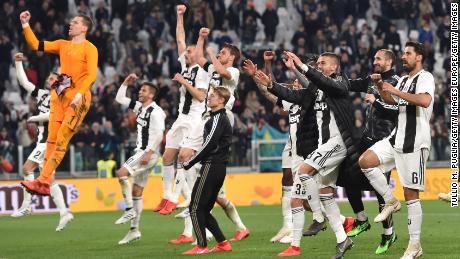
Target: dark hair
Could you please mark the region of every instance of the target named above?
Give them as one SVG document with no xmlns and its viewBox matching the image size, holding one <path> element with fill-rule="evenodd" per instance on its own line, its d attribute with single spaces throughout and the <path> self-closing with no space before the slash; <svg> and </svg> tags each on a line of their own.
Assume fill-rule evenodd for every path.
<svg viewBox="0 0 460 259">
<path fill-rule="evenodd" d="M 87 31 L 86 34 L 89 34 L 91 31 L 93 26 L 93 22 L 91 18 L 88 16 L 84 14 L 78 14 L 77 17 L 81 17 L 83 21 L 83 24 L 87 27 Z"/>
<path fill-rule="evenodd" d="M 391 60 L 391 67 L 393 67 L 395 63 L 396 59 L 396 57 L 393 51 L 389 49 L 381 49 L 377 51 L 382 51 L 384 54 L 386 58 Z"/>
<path fill-rule="evenodd" d="M 234 66 L 236 65 L 240 58 L 241 54 L 239 48 L 234 45 L 227 43 L 225 43 L 223 47 L 223 48 L 227 48 L 230 52 L 230 54 L 234 56 L 233 65 Z"/>
<path fill-rule="evenodd" d="M 337 54 L 330 52 L 325 52 L 321 54 L 320 57 L 323 56 L 328 57 L 334 59 L 336 63 L 338 66 L 339 68 L 340 66 L 340 58 Z"/>
<path fill-rule="evenodd" d="M 156 85 L 147 81 L 145 81 L 141 83 L 141 87 L 145 85 L 149 87 L 152 92 L 152 90 L 154 91 L 154 95 L 153 100 L 156 98 L 159 92 L 159 87 Z"/>
<path fill-rule="evenodd" d="M 422 63 L 423 63 L 426 57 L 426 52 L 424 47 L 423 44 L 415 41 L 408 41 L 405 45 L 405 47 L 413 47 L 416 54 L 418 55 L 422 55 Z"/>
</svg>

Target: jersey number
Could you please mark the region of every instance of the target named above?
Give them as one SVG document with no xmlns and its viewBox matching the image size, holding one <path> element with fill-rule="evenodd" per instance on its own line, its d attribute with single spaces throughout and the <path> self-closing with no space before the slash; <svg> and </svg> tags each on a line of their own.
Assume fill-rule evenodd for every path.
<svg viewBox="0 0 460 259">
<path fill-rule="evenodd" d="M 412 172 L 412 182 L 413 184 L 417 184 L 419 183 L 419 179 L 418 174 L 417 172 Z"/>
<path fill-rule="evenodd" d="M 314 158 L 313 158 L 313 162 L 316 162 L 316 160 L 322 157 L 322 154 L 320 153 L 316 153 Z M 307 158 L 310 159 L 314 154 L 312 153 L 308 155 Z"/>
<path fill-rule="evenodd" d="M 296 184 L 296 185 L 295 189 L 296 187 L 295 194 L 298 195 L 305 195 L 306 193 L 306 191 L 304 190 L 302 190 L 302 185 L 300 184 Z"/>
<path fill-rule="evenodd" d="M 41 151 L 37 151 L 35 155 L 34 156 L 35 159 L 39 159 L 39 158 L 42 153 Z"/>
</svg>

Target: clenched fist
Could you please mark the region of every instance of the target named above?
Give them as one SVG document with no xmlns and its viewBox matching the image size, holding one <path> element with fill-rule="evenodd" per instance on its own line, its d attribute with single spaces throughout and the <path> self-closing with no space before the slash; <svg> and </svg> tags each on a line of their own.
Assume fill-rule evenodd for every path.
<svg viewBox="0 0 460 259">
<path fill-rule="evenodd" d="M 23 11 L 25 12 L 21 12 L 20 17 L 21 23 L 24 24 L 29 23 L 31 16 L 30 12 L 28 11 Z"/>
</svg>

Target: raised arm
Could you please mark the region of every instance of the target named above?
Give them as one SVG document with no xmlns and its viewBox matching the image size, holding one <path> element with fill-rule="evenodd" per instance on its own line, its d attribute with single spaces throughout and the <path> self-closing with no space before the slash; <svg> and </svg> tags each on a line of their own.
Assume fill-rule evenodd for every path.
<svg viewBox="0 0 460 259">
<path fill-rule="evenodd" d="M 271 76 L 271 78 L 274 78 L 272 67 L 272 63 L 275 56 L 275 52 L 273 51 L 264 51 L 263 57 L 264 59 L 264 67 L 263 69 L 264 73 Z"/>
<path fill-rule="evenodd" d="M 125 106 L 126 106 L 130 105 L 131 101 L 131 98 L 126 97 L 126 93 L 128 85 L 138 79 L 137 75 L 133 73 L 126 77 L 124 81 L 118 90 L 116 96 L 115 100 L 119 103 Z"/>
<path fill-rule="evenodd" d="M 309 65 L 303 64 L 301 61 L 294 53 L 285 51 L 285 53 L 289 58 L 293 60 L 296 65 L 304 72 L 306 77 L 317 87 L 321 90 L 325 92 L 330 96 L 339 97 L 348 97 L 348 81 L 341 76 L 337 76 L 337 78 L 330 77 L 323 74 L 319 71 Z"/>
<path fill-rule="evenodd" d="M 207 63 L 207 59 L 204 56 L 204 46 L 206 38 L 208 35 L 210 31 L 208 28 L 201 28 L 199 32 L 199 36 L 196 44 L 195 53 L 195 57 L 198 64 L 203 68 L 205 67 L 203 66 Z"/>
<path fill-rule="evenodd" d="M 18 53 L 16 54 L 15 55 L 15 65 L 17 77 L 20 85 L 29 93 L 33 92 L 36 86 L 28 80 L 23 67 L 22 60 L 24 59 L 22 53 Z"/>
<path fill-rule="evenodd" d="M 20 18 L 22 25 L 24 35 L 27 43 L 32 50 L 37 51 L 43 51 L 48 53 L 59 54 L 59 52 L 61 44 L 64 40 L 49 41 L 40 41 L 38 40 L 30 27 L 29 23 L 31 16 L 30 12 L 29 11 L 25 11 L 20 14 Z"/>
<path fill-rule="evenodd" d="M 295 90 L 288 89 L 273 81 L 266 75 L 262 71 L 258 70 L 255 74 L 256 80 L 260 82 L 260 84 L 267 88 L 270 92 L 279 98 L 286 101 L 297 104 L 302 105 L 305 98 L 311 98 L 310 93 L 307 89 L 303 89 Z"/>
<path fill-rule="evenodd" d="M 243 63 L 243 68 L 246 73 L 252 77 L 256 84 L 260 92 L 271 102 L 275 105 L 276 105 L 278 101 L 278 97 L 277 97 L 269 92 L 265 86 L 258 81 L 255 77 L 255 73 L 257 70 L 257 65 L 253 63 L 250 59 L 246 59 Z"/>
<path fill-rule="evenodd" d="M 181 55 L 186 49 L 185 37 L 184 24 L 184 14 L 186 10 L 186 6 L 184 5 L 178 5 L 176 8 L 177 19 L 176 28 L 176 41 L 178 50 L 178 54 Z"/>
<path fill-rule="evenodd" d="M 219 60 L 217 58 L 213 48 L 209 47 L 207 49 L 207 53 L 217 73 L 219 73 L 221 77 L 222 77 L 229 80 L 231 79 L 231 73 L 227 70 L 225 66 L 223 66 Z"/>
<path fill-rule="evenodd" d="M 200 102 L 204 101 L 206 97 L 207 87 L 195 87 L 190 84 L 183 76 L 182 74 L 176 73 L 173 79 L 175 81 L 176 81 L 185 87 L 186 89 L 192 96 L 194 98 Z M 201 84 L 203 83 L 207 84 L 207 81 L 203 80 L 202 80 Z M 198 75 L 196 79 L 197 81 L 199 80 Z"/>
</svg>

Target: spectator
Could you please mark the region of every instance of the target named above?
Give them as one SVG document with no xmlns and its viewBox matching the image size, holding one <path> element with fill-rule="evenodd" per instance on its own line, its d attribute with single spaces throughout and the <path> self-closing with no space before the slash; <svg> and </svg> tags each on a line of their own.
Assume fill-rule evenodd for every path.
<svg viewBox="0 0 460 259">
<path fill-rule="evenodd" d="M 422 21 L 422 26 L 419 30 L 418 42 L 423 43 L 428 42 L 431 44 L 433 44 L 433 40 L 434 40 L 432 31 L 428 22 L 424 21 L 423 23 Z"/>
<path fill-rule="evenodd" d="M 450 27 L 450 16 L 446 14 L 443 18 L 443 21 L 438 28 L 436 32 L 437 35 L 440 41 L 439 47 L 439 51 L 443 54 L 446 54 L 450 49 L 450 42 L 451 44 L 450 37 L 450 32 L 451 34 Z"/>
<path fill-rule="evenodd" d="M 114 158 L 114 153 L 112 152 L 105 152 L 103 158 L 97 162 L 97 177 L 100 178 L 113 178 L 113 172 L 116 168 L 117 163 L 116 162 L 113 158 Z"/>
<path fill-rule="evenodd" d="M 250 44 L 254 43 L 257 32 L 257 24 L 253 17 L 254 16 L 248 15 L 244 23 L 242 35 L 242 43 L 245 44 Z"/>
<path fill-rule="evenodd" d="M 266 5 L 266 9 L 262 16 L 262 22 L 264 26 L 264 30 L 266 38 L 265 40 L 268 42 L 273 41 L 275 40 L 276 30 L 276 28 L 279 22 L 277 11 L 273 9 L 273 3 L 269 0 Z"/>
<path fill-rule="evenodd" d="M 402 48 L 401 47 L 401 41 L 400 36 L 396 29 L 396 26 L 393 24 L 391 24 L 389 32 L 386 34 L 385 35 L 384 42 L 386 46 L 390 49 L 397 55 L 401 52 Z"/>
</svg>

